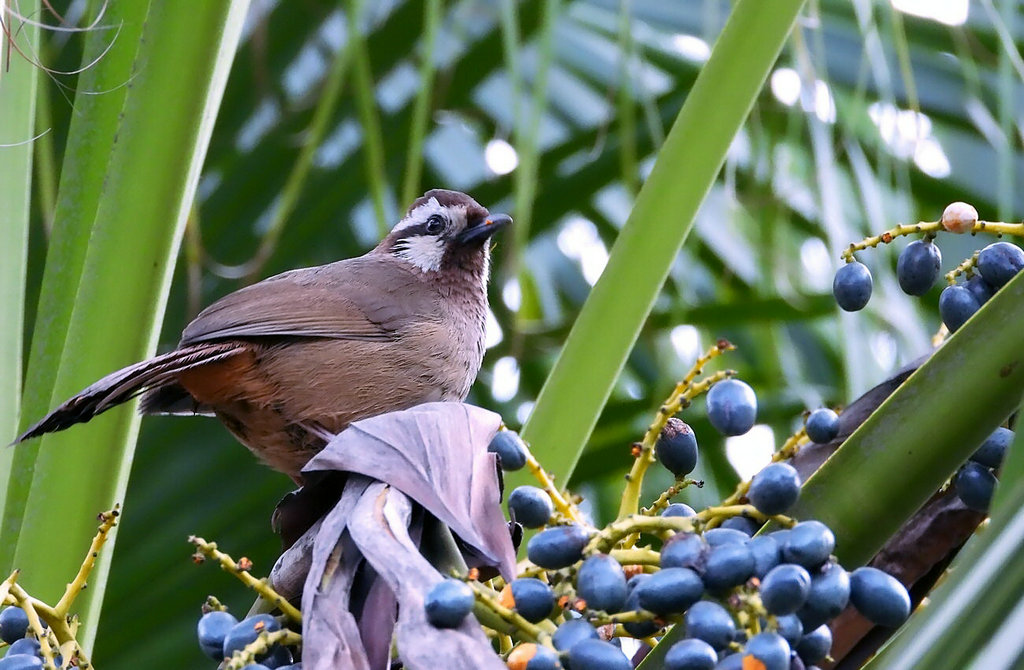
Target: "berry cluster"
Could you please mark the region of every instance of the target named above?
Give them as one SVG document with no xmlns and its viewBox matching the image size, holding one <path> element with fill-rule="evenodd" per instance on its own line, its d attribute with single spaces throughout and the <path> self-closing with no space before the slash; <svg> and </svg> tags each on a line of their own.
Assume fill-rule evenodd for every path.
<svg viewBox="0 0 1024 670">
<path fill-rule="evenodd" d="M 0 638 L 6 643 L 11 645 L 6 654 L 0 661 L 0 670 L 30 670 L 44 667 L 44 660 L 40 643 L 36 638 L 29 636 L 29 621 L 27 613 L 19 606 L 9 606 L 0 611 Z M 54 659 L 59 668 L 63 658 L 58 656 Z"/>
<path fill-rule="evenodd" d="M 503 650 L 508 667 L 520 670 L 628 670 L 634 650 L 665 645 L 664 666 L 670 670 L 761 667 L 770 670 L 811 667 L 827 657 L 833 637 L 827 624 L 850 604 L 877 626 L 898 627 L 910 614 L 910 599 L 902 583 L 871 566 L 848 572 L 834 559 L 835 535 L 825 524 L 815 520 L 796 521 L 784 516 L 798 500 L 802 479 L 784 459 L 808 442 L 829 442 L 839 435 L 839 415 L 827 408 L 809 413 L 805 428 L 787 443 L 772 461 L 719 506 L 699 511 L 668 499 L 693 482 L 686 478 L 698 461 L 698 440 L 689 425 L 671 416 L 695 394 L 706 391 L 709 422 L 724 435 L 748 432 L 756 417 L 757 400 L 749 385 L 721 373 L 697 384 L 692 373 L 661 408 L 653 436 L 633 448 L 639 464 L 658 461 L 676 476 L 676 484 L 640 514 L 624 503 L 643 468 L 633 467 L 624 497 L 623 515 L 601 530 L 591 527 L 552 485 L 520 438 L 511 431 L 500 431 L 491 444 L 505 470 L 530 466 L 543 486 L 519 486 L 507 496 L 510 519 L 539 530 L 527 543 L 528 562 L 517 578 L 506 584 L 445 579 L 428 592 L 425 604 L 427 619 L 436 627 L 458 627 L 472 611 L 484 622 L 499 616 L 511 638 Z M 695 370 L 717 353 L 709 352 Z M 720 342 L 719 351 L 732 347 Z"/>
<path fill-rule="evenodd" d="M 1015 436 L 1014 432 L 1004 427 L 998 427 L 960 469 L 954 479 L 956 493 L 963 503 L 969 508 L 979 512 L 987 512 L 992 498 L 997 480 L 994 472 L 1000 468 L 1010 444 Z"/>
<path fill-rule="evenodd" d="M 252 651 L 262 634 L 264 651 L 252 654 L 255 657 L 253 661 L 242 666 L 243 670 L 301 670 L 301 663 L 293 663 L 293 657 L 288 647 L 270 640 L 269 634 L 283 630 L 278 619 L 268 614 L 261 614 L 249 617 L 239 621 L 226 610 L 215 609 L 204 613 L 197 623 L 197 634 L 200 647 L 205 654 L 215 661 L 230 659 L 237 652 Z"/>
<path fill-rule="evenodd" d="M 910 296 L 923 296 L 934 286 L 940 277 L 941 253 L 932 240 L 940 230 L 958 234 L 989 231 L 998 234 L 1024 235 L 1024 225 L 980 221 L 976 210 L 966 203 L 956 202 L 949 205 L 938 222 L 897 227 L 878 236 L 869 237 L 860 243 L 852 245 L 843 255 L 847 262 L 836 273 L 833 284 L 833 294 L 839 306 L 845 311 L 856 311 L 865 307 L 872 293 L 872 277 L 867 267 L 854 259 L 853 252 L 882 243 L 890 243 L 896 236 L 923 233 L 925 239 L 912 241 L 900 253 L 897 264 L 897 279 L 902 290 Z M 986 246 L 947 275 L 948 285 L 939 296 L 939 312 L 946 329 L 951 333 L 957 330 L 994 294 L 1024 267 L 1024 250 L 1010 242 L 1000 241 Z M 966 280 L 958 285 L 956 279 L 962 275 Z"/>
</svg>

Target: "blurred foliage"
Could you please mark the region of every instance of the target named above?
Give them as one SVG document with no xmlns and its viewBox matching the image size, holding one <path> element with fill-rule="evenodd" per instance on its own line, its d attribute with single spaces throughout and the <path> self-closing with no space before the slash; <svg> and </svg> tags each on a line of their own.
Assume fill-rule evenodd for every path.
<svg viewBox="0 0 1024 670">
<path fill-rule="evenodd" d="M 574 0 L 522 3 L 506 0 L 343 2 L 254 0 L 221 107 L 165 318 L 161 350 L 171 347 L 199 307 L 259 277 L 362 253 L 377 242 L 382 221 L 393 221 L 406 205 L 397 194 L 437 186 L 467 190 L 486 206 L 531 221 L 528 230 L 498 239 L 491 295 L 497 333 L 470 401 L 500 411 L 511 426 L 522 424 L 654 158 L 732 5 L 724 0 Z M 700 349 L 722 336 L 740 346 L 724 362 L 759 391 L 761 420 L 781 440 L 804 408 L 845 403 L 900 365 L 927 351 L 937 319 L 937 289 L 921 301 L 902 295 L 894 279 L 896 251 L 884 249 L 862 255 L 875 275 L 875 297 L 863 313 L 839 316 L 828 293 L 841 248 L 855 239 L 902 221 L 935 220 L 950 200 L 968 200 L 987 218 L 1021 216 L 1024 197 L 1015 187 L 1022 169 L 1019 108 L 1024 91 L 1018 56 L 1022 26 L 1016 2 L 971 1 L 967 22 L 952 26 L 899 13 L 883 0 L 823 0 L 809 3 L 697 219 L 573 477 L 600 520 L 613 515 L 630 448 L 659 402 Z M 185 536 L 195 532 L 253 560 L 258 575 L 269 571 L 277 546 L 268 524 L 273 502 L 290 488 L 288 480 L 261 467 L 213 420 L 154 418 L 143 422 L 94 658 L 105 668 L 128 668 L 144 658 L 155 667 L 202 667 L 193 629 L 205 594 L 216 593 L 241 613 L 251 598 L 218 570 L 191 565 Z M 51 133 L 35 147 L 40 171 L 58 166 L 73 108 L 74 76 L 52 75 L 39 100 Z M 52 211 L 52 173 L 36 179 L 29 253 L 26 329 L 31 332 Z M 693 493 L 695 504 L 711 503 L 736 477 L 699 404 L 684 414 L 701 438 L 703 489 Z M 40 58 L 56 71 L 78 68 L 83 39 L 76 33 L 44 31 Z M 491 141 L 510 142 L 524 163 L 510 174 L 496 175 L 486 157 Z M 945 272 L 976 247 L 977 240 L 940 238 Z M 85 3 L 75 0 L 64 14 L 72 23 Z M 416 165 L 420 183 L 406 182 Z M 668 483 L 651 476 L 651 489 Z"/>
</svg>

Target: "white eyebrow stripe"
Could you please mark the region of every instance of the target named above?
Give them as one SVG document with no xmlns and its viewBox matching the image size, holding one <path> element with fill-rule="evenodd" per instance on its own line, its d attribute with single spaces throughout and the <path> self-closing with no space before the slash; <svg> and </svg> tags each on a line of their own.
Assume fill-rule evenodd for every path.
<svg viewBox="0 0 1024 670">
<path fill-rule="evenodd" d="M 420 205 L 410 211 L 408 215 L 399 221 L 393 229 L 397 231 L 422 223 L 434 214 L 445 215 L 448 209 L 440 204 L 437 199 L 432 197 L 427 202 Z"/>
</svg>

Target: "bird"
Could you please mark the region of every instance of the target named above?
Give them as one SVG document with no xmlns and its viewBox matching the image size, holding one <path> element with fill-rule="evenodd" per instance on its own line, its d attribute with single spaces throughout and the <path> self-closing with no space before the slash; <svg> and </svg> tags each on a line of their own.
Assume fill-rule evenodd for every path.
<svg viewBox="0 0 1024 670">
<path fill-rule="evenodd" d="M 414 201 L 405 214 L 377 246 L 362 256 L 285 272 L 230 293 L 203 310 L 186 326 L 176 349 L 113 372 L 73 396 L 17 437 L 13 444 L 78 424 L 141 394 L 140 413 L 214 416 L 262 462 L 301 484 L 301 468 L 337 434 L 354 421 L 428 402 L 464 400 L 482 365 L 491 236 L 513 222 L 509 215 L 491 213 L 466 193 L 433 188 Z"/>
</svg>

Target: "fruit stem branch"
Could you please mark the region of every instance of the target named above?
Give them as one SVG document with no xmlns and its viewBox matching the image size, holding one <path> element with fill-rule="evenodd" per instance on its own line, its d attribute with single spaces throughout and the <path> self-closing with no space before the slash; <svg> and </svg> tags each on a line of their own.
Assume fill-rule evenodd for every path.
<svg viewBox="0 0 1024 670">
<path fill-rule="evenodd" d="M 870 247 L 875 247 L 883 243 L 887 244 L 897 237 L 922 233 L 927 233 L 931 234 L 943 229 L 941 222 L 920 222 L 916 224 L 902 224 L 876 235 L 867 237 L 858 243 L 851 243 L 849 247 L 842 252 L 841 256 L 847 263 L 855 261 L 854 253 Z"/>
<path fill-rule="evenodd" d="M 688 478 L 682 478 L 663 492 L 651 505 L 640 510 L 641 514 L 652 516 L 657 514 L 668 506 L 670 500 L 683 489 L 693 485 L 701 489 L 705 483 L 701 480 L 696 480 Z"/>
<path fill-rule="evenodd" d="M 282 613 L 291 621 L 301 624 L 302 620 L 301 612 L 270 586 L 266 579 L 257 579 L 248 573 L 249 561 L 243 558 L 241 562 L 237 562 L 227 554 L 218 550 L 216 543 L 208 542 L 202 538 L 195 536 L 189 536 L 188 541 L 197 548 L 197 560 L 202 560 L 203 556 L 217 561 L 222 569 L 235 575 L 243 584 L 257 592 L 262 599 L 281 609 Z"/>
<path fill-rule="evenodd" d="M 583 525 L 587 525 L 575 505 L 568 502 L 562 492 L 557 489 L 552 478 L 543 468 L 526 445 L 522 445 L 526 455 L 526 466 L 541 485 L 542 489 L 547 493 L 558 513 L 575 523 Z"/>
<path fill-rule="evenodd" d="M 100 550 L 107 540 L 109 533 L 116 525 L 119 514 L 119 505 L 115 504 L 112 510 L 99 514 L 100 524 L 89 549 L 73 581 L 67 585 L 65 592 L 53 608 L 56 615 L 63 620 L 67 615 L 76 597 L 86 588 L 88 579 L 93 569 Z"/>
<path fill-rule="evenodd" d="M 502 605 L 497 601 L 498 595 L 478 582 L 471 580 L 465 582 L 473 589 L 475 597 L 474 613 L 482 623 L 502 634 L 516 632 L 520 633 L 531 641 L 550 645 L 550 634 L 538 625 L 532 624 L 512 609 Z"/>
<path fill-rule="evenodd" d="M 974 269 L 981 250 L 974 252 L 971 257 L 963 261 L 945 275 L 948 285 L 954 285 L 958 276 L 965 273 L 969 279 L 974 273 Z"/>
<path fill-rule="evenodd" d="M 731 370 L 717 372 L 704 380 L 694 383 L 694 379 L 703 372 L 704 366 L 712 359 L 736 347 L 723 338 L 697 359 L 687 374 L 676 386 L 657 412 L 654 420 L 646 432 L 642 441 L 630 472 L 626 477 L 627 483 L 623 492 L 617 519 L 621 520 L 637 513 L 643 479 L 649 466 L 655 461 L 654 447 L 663 429 L 670 418 L 689 405 L 693 398 L 706 391 L 714 384 L 734 374 Z"/>
<path fill-rule="evenodd" d="M 256 663 L 256 656 L 268 653 L 275 644 L 281 644 L 287 646 L 296 646 L 302 643 L 302 634 L 286 629 L 269 632 L 265 631 L 260 633 L 254 641 L 243 648 L 234 652 L 228 663 L 224 666 L 224 670 L 239 670 L 251 663 Z"/>
<path fill-rule="evenodd" d="M 614 549 L 609 552 L 609 555 L 622 565 L 645 565 L 658 566 L 660 563 L 660 554 L 654 550 L 642 548 L 632 548 L 630 549 Z"/>
<path fill-rule="evenodd" d="M 622 519 L 616 520 L 601 530 L 589 541 L 584 550 L 584 555 L 590 555 L 596 553 L 606 553 L 617 545 L 620 540 L 635 533 L 644 532 L 660 533 L 685 531 L 690 532 L 694 531 L 696 517 L 655 517 L 644 515 L 636 514 Z"/>
</svg>

